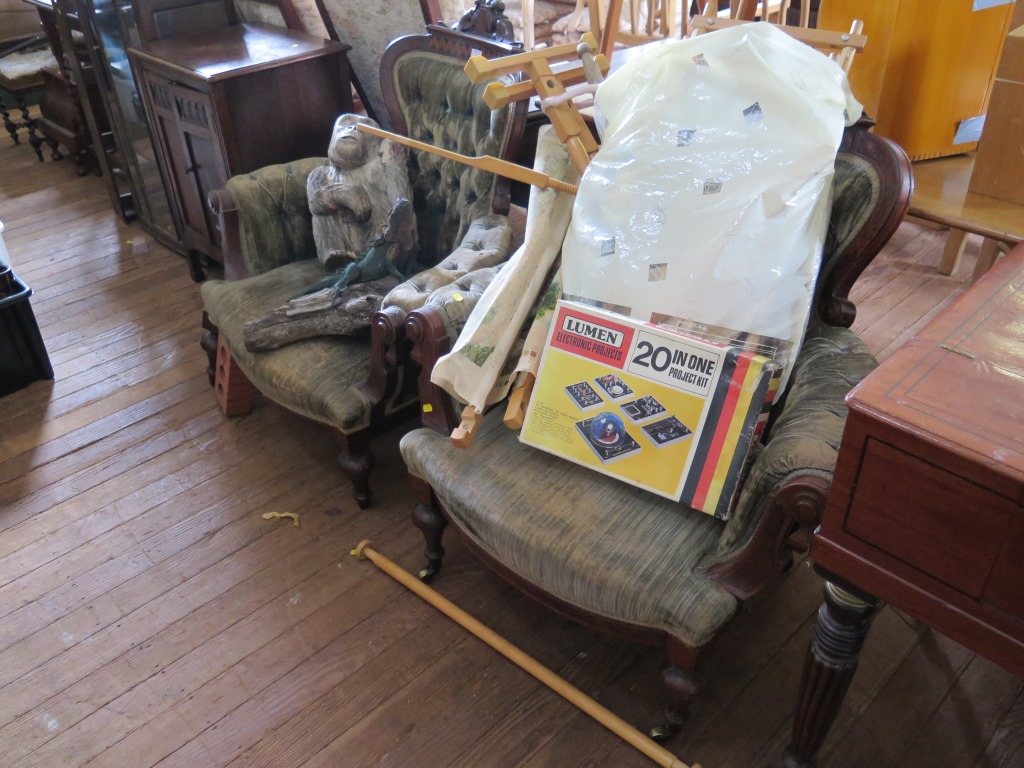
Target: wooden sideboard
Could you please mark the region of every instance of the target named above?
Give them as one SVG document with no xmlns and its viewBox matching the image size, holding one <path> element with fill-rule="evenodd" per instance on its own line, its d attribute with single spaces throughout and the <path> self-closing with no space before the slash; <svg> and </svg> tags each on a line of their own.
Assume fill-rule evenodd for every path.
<svg viewBox="0 0 1024 768">
<path fill-rule="evenodd" d="M 849 412 L 834 478 L 821 524 L 811 541 L 810 558 L 828 582 L 807 661 L 786 766 L 811 766 L 853 676 L 858 653 L 879 600 L 890 604 L 1018 675 L 1024 676 L 1024 313 L 1024 245 L 1019 245 L 909 342 L 855 388 L 847 398 Z"/>
<path fill-rule="evenodd" d="M 172 211 L 188 254 L 194 279 L 202 279 L 199 254 L 221 261 L 216 220 L 206 203 L 208 193 L 223 186 L 231 176 L 256 170 L 262 166 L 325 154 L 337 115 L 353 110 L 347 45 L 288 30 L 257 24 L 235 24 L 210 32 L 177 36 L 144 42 L 129 51 L 169 189 Z"/>
</svg>

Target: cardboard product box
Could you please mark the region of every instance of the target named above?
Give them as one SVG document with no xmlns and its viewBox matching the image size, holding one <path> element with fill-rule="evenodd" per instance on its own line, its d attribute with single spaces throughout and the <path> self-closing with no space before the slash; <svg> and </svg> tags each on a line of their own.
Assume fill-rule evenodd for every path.
<svg viewBox="0 0 1024 768">
<path fill-rule="evenodd" d="M 745 459 L 764 422 L 781 377 L 781 366 L 764 356 L 740 347 L 708 342 L 618 314 L 563 300 L 558 305 L 520 438 L 525 443 L 725 520 L 728 515 Z"/>
<path fill-rule="evenodd" d="M 993 82 L 991 97 L 984 130 L 976 156 L 972 173 L 968 186 L 968 191 L 1024 206 L 1024 141 L 1024 83 L 998 79 Z"/>
</svg>

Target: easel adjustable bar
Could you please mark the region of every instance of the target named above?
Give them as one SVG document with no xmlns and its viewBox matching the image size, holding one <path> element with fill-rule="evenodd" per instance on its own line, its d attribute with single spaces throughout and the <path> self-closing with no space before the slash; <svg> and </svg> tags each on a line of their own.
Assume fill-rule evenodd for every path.
<svg viewBox="0 0 1024 768">
<path fill-rule="evenodd" d="M 578 43 L 569 43 L 563 45 L 492 59 L 488 59 L 481 55 L 471 57 L 465 66 L 465 71 L 471 82 L 476 84 L 493 78 L 528 70 L 535 62 L 542 61 L 549 65 L 558 62 L 578 59 Z M 599 50 L 596 38 L 590 33 L 585 33 L 579 42 L 584 42 L 594 51 Z"/>
<path fill-rule="evenodd" d="M 537 94 L 533 82 L 525 80 L 508 86 L 500 82 L 493 82 L 486 86 L 483 96 L 485 103 L 493 110 L 501 109 L 510 103 L 526 100 Z M 578 66 L 568 69 L 559 71 L 552 74 L 565 88 L 590 81 L 583 66 Z M 604 56 L 599 54 L 594 59 L 602 75 L 606 75 L 610 67 L 608 61 Z"/>
</svg>

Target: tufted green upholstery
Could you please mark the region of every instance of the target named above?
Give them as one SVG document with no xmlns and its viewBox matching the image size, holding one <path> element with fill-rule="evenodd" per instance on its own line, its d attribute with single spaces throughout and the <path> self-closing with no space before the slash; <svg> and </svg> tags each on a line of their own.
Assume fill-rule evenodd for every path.
<svg viewBox="0 0 1024 768">
<path fill-rule="evenodd" d="M 423 305 L 430 295 L 443 287 L 463 278 L 470 273 L 502 263 L 508 259 L 513 237 L 511 228 L 508 224 L 506 217 L 494 214 L 477 218 L 472 224 L 459 246 L 440 262 L 405 281 L 390 292 L 383 301 L 383 307 L 396 306 L 406 313 Z"/>
<path fill-rule="evenodd" d="M 491 111 L 481 98 L 485 84 L 473 85 L 464 74 L 461 65 L 451 57 L 428 51 L 409 51 L 397 60 L 392 69 L 392 79 L 405 123 L 403 132 L 411 138 L 472 157 L 487 155 L 500 156 L 509 141 L 512 123 L 510 110 Z M 420 264 L 430 267 L 449 253 L 460 242 L 475 219 L 490 214 L 496 178 L 493 174 L 424 152 L 410 151 L 407 157 L 419 232 Z"/>
<path fill-rule="evenodd" d="M 312 232 L 312 216 L 309 210 L 306 189 L 307 178 L 314 168 L 324 165 L 327 158 L 308 158 L 285 164 L 268 166 L 248 174 L 238 175 L 228 180 L 227 187 L 235 199 L 239 220 L 243 261 L 246 274 L 258 275 L 285 264 L 305 259 L 316 259 L 317 254 Z"/>
</svg>

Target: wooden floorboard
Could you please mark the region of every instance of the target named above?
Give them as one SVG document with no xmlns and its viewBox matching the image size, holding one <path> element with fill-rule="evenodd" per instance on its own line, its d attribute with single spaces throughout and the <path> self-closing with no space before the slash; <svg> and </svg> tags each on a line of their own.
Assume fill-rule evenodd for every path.
<svg viewBox="0 0 1024 768">
<path fill-rule="evenodd" d="M 411 571 L 422 565 L 422 538 L 409 522 L 410 496 L 394 432 L 379 442 L 375 507 L 359 511 L 336 465 L 332 434 L 258 399 L 253 413 L 230 421 L 221 415 L 205 374 L 206 357 L 199 349 L 201 300 L 183 259 L 113 213 L 102 178 L 76 176 L 72 163 L 38 163 L 29 148 L 0 141 L 0 220 L 15 269 L 35 290 L 31 302 L 57 375 L 0 400 L 0 768 L 79 766 L 98 768 L 329 768 L 646 766 L 649 760 L 348 551 L 364 537 Z M 877 616 L 854 683 L 821 754 L 823 768 L 1015 768 L 1024 762 L 1024 682 L 887 607 Z M 801 561 L 771 592 L 746 605 L 705 656 L 707 687 L 695 703 L 686 729 L 668 745 L 685 761 L 720 767 L 775 766 L 788 739 L 798 678 L 820 596 L 820 580 Z M 657 720 L 662 652 L 594 634 L 535 605 L 482 567 L 453 539 L 437 589 L 612 710 L 643 729 Z M 936 273 L 945 233 L 908 221 L 855 287 L 858 333 L 882 359 L 967 286 L 980 243 L 969 239 L 961 268 L 951 277 Z M 299 513 L 300 525 L 261 517 L 272 511 Z"/>
</svg>

